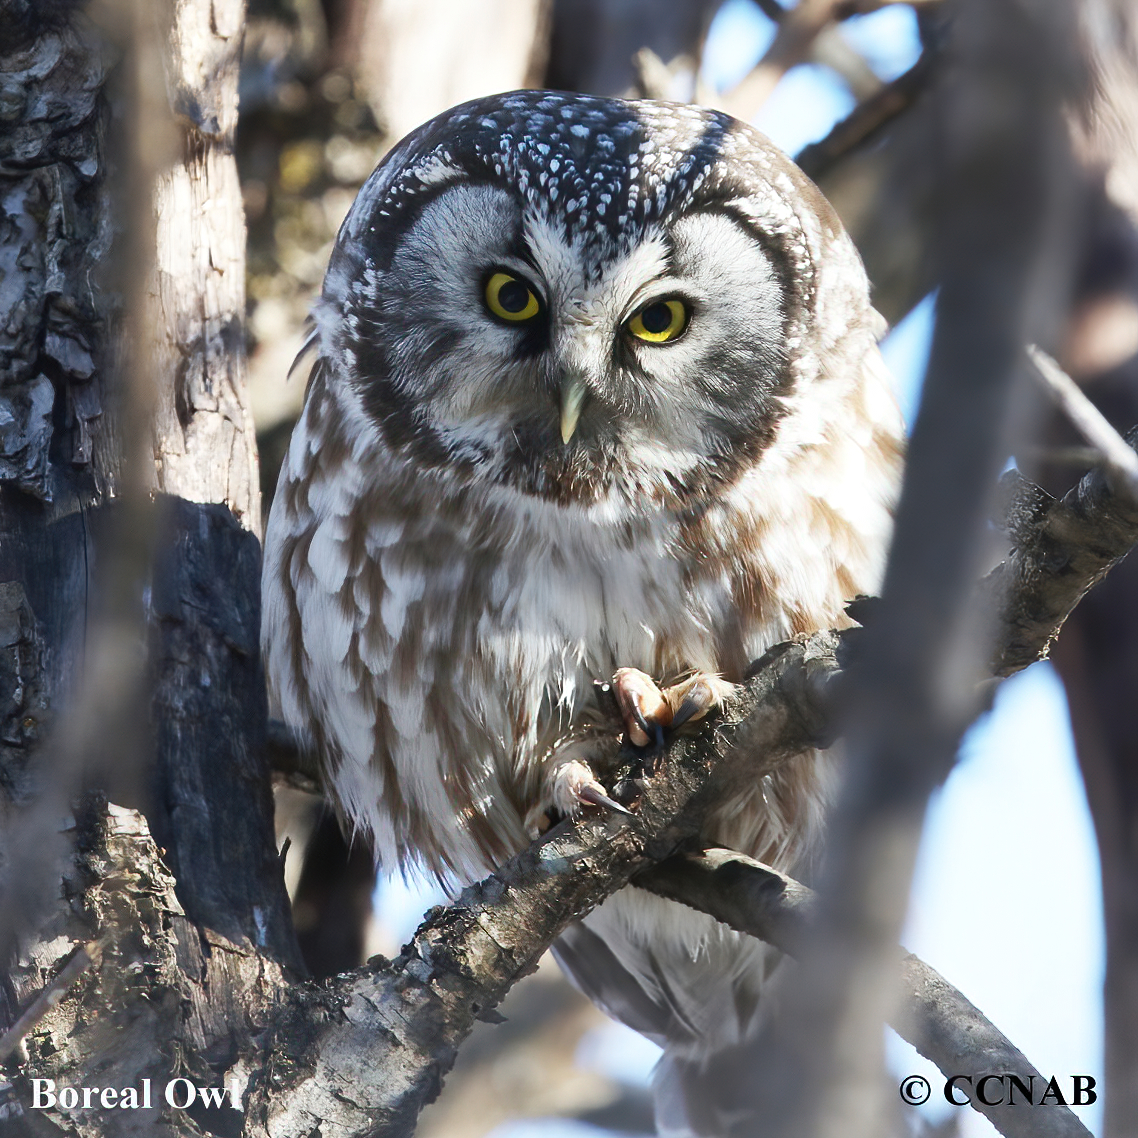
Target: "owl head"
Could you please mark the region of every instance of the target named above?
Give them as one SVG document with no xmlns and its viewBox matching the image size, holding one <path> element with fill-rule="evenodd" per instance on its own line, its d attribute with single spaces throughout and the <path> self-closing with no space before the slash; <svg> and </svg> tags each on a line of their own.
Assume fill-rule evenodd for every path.
<svg viewBox="0 0 1138 1138">
<path fill-rule="evenodd" d="M 804 392 L 837 363 L 866 349 L 845 343 L 870 312 L 861 264 L 831 210 L 811 183 L 764 136 L 718 112 L 690 106 L 529 91 L 489 97 L 457 107 L 420 127 L 392 151 L 365 184 L 340 231 L 315 317 L 325 376 L 387 449 L 439 478 L 504 486 L 534 497 L 591 504 L 616 494 L 623 502 L 681 502 L 753 465 Z"/>
</svg>

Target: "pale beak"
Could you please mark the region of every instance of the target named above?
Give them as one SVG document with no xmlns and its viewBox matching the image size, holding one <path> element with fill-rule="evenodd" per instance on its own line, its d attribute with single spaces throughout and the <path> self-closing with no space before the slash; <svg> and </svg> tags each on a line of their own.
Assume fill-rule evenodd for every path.
<svg viewBox="0 0 1138 1138">
<path fill-rule="evenodd" d="M 587 396 L 587 389 L 581 376 L 571 375 L 564 380 L 561 387 L 561 407 L 560 424 L 562 441 L 567 444 L 573 436 L 577 427 L 581 411 Z"/>
</svg>

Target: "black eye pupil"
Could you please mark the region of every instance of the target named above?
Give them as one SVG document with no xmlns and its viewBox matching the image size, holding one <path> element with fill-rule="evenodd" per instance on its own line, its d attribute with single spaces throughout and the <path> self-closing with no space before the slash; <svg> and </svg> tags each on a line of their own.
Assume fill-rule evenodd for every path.
<svg viewBox="0 0 1138 1138">
<path fill-rule="evenodd" d="M 672 322 L 672 312 L 666 303 L 655 303 L 645 308 L 641 314 L 641 322 L 645 330 L 652 334 L 660 334 L 667 330 Z"/>
<path fill-rule="evenodd" d="M 528 287 L 519 281 L 513 280 L 502 285 L 498 292 L 497 299 L 499 304 L 504 311 L 511 313 L 518 313 L 524 311 L 528 304 L 529 292 Z"/>
</svg>

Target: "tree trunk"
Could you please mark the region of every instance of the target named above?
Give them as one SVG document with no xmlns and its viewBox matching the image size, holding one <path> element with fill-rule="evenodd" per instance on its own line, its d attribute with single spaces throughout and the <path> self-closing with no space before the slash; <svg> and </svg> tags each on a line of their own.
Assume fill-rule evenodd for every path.
<svg viewBox="0 0 1138 1138">
<path fill-rule="evenodd" d="M 233 1065 L 300 964 L 273 839 L 264 684 L 259 662 L 259 494 L 252 426 L 244 390 L 244 230 L 232 147 L 243 14 L 241 1 L 171 0 L 159 8 L 125 3 L 103 9 L 108 24 L 98 29 L 74 6 L 58 6 L 44 22 L 25 12 L 9 17 L 4 41 L 19 45 L 5 68 L 19 75 L 24 103 L 9 102 L 16 129 L 2 137 L 6 206 L 22 239 L 0 252 L 24 274 L 4 282 L 10 357 L 0 409 L 15 426 L 3 435 L 0 636 L 5 646 L 2 749 L 4 992 L 7 1022 L 86 943 L 92 963 L 29 1036 L 3 1111 L 15 1133 L 107 1136 L 230 1133 L 237 1115 L 228 1104 L 204 1107 L 162 1094 L 174 1076 L 243 1096 L 245 1073 Z M 57 1092 L 54 1109 L 35 1110 L 33 1077 L 63 1087 L 111 1087 L 127 1106 L 149 1093 L 154 1109 L 69 1109 Z M 118 427 L 153 406 L 155 420 L 134 433 Z M 113 142 L 120 177 L 111 179 L 105 152 Z M 150 647 L 146 678 L 138 669 L 142 645 Z M 117 804 L 83 787 L 109 787 Z M 146 487 L 167 491 L 151 507 Z"/>
</svg>

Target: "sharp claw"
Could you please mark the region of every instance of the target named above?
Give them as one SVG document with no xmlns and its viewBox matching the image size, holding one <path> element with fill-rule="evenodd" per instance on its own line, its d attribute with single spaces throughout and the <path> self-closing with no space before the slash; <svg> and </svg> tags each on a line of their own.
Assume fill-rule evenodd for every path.
<svg viewBox="0 0 1138 1138">
<path fill-rule="evenodd" d="M 628 741 L 637 748 L 650 746 L 654 737 L 662 740 L 661 727 L 670 721 L 670 709 L 654 682 L 646 675 L 633 669 L 618 669 L 614 676 L 613 685 L 624 720 Z"/>
<path fill-rule="evenodd" d="M 682 725 L 704 709 L 702 702 L 687 695 L 683 699 L 673 716 L 672 727 L 676 728 Z"/>
<path fill-rule="evenodd" d="M 634 701 L 629 704 L 630 712 L 637 725 L 646 737 L 651 737 L 652 731 L 652 727 L 639 706 Z"/>
<path fill-rule="evenodd" d="M 675 728 L 706 712 L 713 702 L 713 696 L 706 684 L 701 682 L 693 685 L 685 695 L 673 715 L 671 725 Z"/>
<path fill-rule="evenodd" d="M 586 785 L 577 790 L 577 796 L 582 802 L 602 807 L 627 816 L 633 816 L 632 812 L 614 800 L 606 794 L 597 785 Z"/>
</svg>

